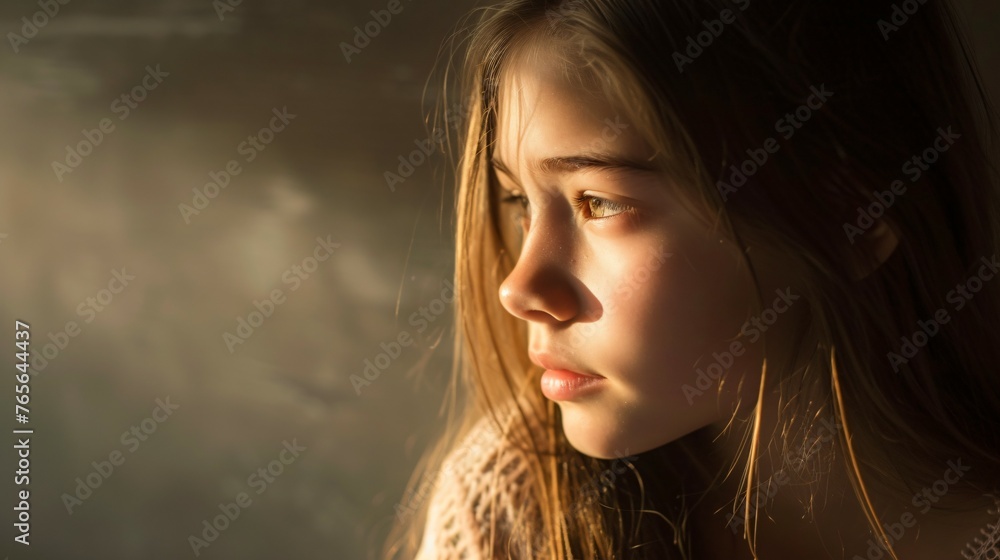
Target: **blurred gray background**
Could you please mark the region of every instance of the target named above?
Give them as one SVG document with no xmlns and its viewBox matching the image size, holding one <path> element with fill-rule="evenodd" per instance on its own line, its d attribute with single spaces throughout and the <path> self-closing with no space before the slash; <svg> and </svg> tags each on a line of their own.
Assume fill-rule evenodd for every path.
<svg viewBox="0 0 1000 560">
<path fill-rule="evenodd" d="M 402 8 L 348 64 L 340 47 L 390 2 L 278 0 L 225 4 L 208 0 L 68 1 L 32 34 L 23 22 L 42 10 L 39 3 L 19 0 L 0 6 L 0 124 L 0 306 L 7 368 L 13 375 L 15 318 L 30 323 L 33 363 L 29 425 L 4 415 L 4 429 L 31 428 L 31 547 L 14 544 L 13 434 L 2 445 L 4 549 L 12 559 L 369 558 L 383 542 L 408 477 L 424 447 L 443 427 L 437 415 L 450 365 L 451 293 L 443 283 L 453 273 L 450 175 L 440 155 L 416 165 L 412 175 L 390 189 L 385 176 L 428 140 L 424 117 L 439 92 L 435 81 L 420 102 L 440 45 L 472 3 L 400 0 Z M 1000 91 L 1000 6 L 993 0 L 962 1 L 990 91 Z M 196 555 L 191 541 L 243 491 L 252 502 Z M 260 150 L 247 143 L 284 108 L 294 116 L 283 130 L 261 135 Z M 233 159 L 241 170 L 217 193 L 203 189 Z M 363 379 L 367 359 L 385 371 L 357 391 L 351 376 Z M 258 306 L 277 288 L 282 296 L 267 317 L 252 316 Z M 327 260 L 311 262 L 319 237 L 336 248 Z M 5 376 L 2 406 L 13 408 L 14 380 Z M 256 325 L 235 343 L 240 317 Z M 404 332 L 414 341 L 408 346 L 392 346 Z M 215 197 L 196 201 L 193 188 Z M 115 275 L 134 275 L 123 288 Z M 143 97 L 129 106 L 121 95 Z M 425 366 L 422 381 L 410 374 Z M 159 80 L 145 77 L 159 67 Z M 169 402 L 171 414 L 155 409 Z"/>
</svg>

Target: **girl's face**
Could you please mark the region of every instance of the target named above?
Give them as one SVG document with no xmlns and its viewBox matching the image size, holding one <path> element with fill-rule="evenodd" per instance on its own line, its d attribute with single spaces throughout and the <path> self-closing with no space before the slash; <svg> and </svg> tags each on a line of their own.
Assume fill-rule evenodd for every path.
<svg viewBox="0 0 1000 560">
<path fill-rule="evenodd" d="M 765 292 L 764 310 L 776 299 L 774 310 L 739 333 L 751 316 L 752 284 L 737 248 L 705 225 L 681 205 L 678 192 L 686 186 L 672 184 L 650 164 L 653 152 L 632 123 L 612 105 L 558 79 L 560 71 L 543 61 L 519 65 L 501 95 L 493 165 L 504 197 L 522 195 L 527 198 L 520 258 L 498 292 L 506 311 L 529 323 L 531 360 L 544 368 L 600 376 L 572 389 L 576 376 L 546 371 L 540 390 L 559 404 L 568 441 L 581 452 L 599 459 L 638 453 L 666 444 L 702 427 L 728 421 L 738 399 L 752 403 L 758 394 L 764 329 L 768 337 L 783 336 L 781 314 L 794 306 L 794 291 L 779 299 L 774 286 Z M 719 395 L 719 372 L 726 381 Z M 507 209 L 519 210 L 517 199 Z"/>
</svg>

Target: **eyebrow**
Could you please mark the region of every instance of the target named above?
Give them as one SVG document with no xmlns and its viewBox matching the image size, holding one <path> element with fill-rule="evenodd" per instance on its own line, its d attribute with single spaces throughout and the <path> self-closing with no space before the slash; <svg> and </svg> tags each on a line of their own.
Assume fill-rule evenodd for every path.
<svg viewBox="0 0 1000 560">
<path fill-rule="evenodd" d="M 606 170 L 636 172 L 652 172 L 659 171 L 658 167 L 648 162 L 637 161 L 610 155 L 588 154 L 581 154 L 577 155 L 548 157 L 531 165 L 532 170 L 547 174 L 558 173 L 570 173 L 584 171 Z M 513 179 L 514 175 L 506 165 L 495 156 L 490 159 L 490 163 L 499 170 L 502 171 Z"/>
</svg>

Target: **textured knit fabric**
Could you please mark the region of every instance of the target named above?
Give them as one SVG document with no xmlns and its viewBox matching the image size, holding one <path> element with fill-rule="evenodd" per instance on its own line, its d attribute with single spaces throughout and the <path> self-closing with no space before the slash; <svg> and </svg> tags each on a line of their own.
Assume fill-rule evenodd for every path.
<svg viewBox="0 0 1000 560">
<path fill-rule="evenodd" d="M 537 505 L 533 496 L 534 489 L 525 452 L 510 444 L 489 416 L 480 420 L 462 440 L 461 444 L 448 455 L 436 476 L 423 537 L 415 560 L 491 560 L 502 559 L 525 560 L 507 550 L 506 543 L 513 529 L 526 519 L 537 519 Z M 982 537 L 974 538 L 961 553 L 962 558 L 970 560 L 1000 560 L 1000 517 L 988 525 L 981 530 Z M 508 412 L 500 415 L 504 433 L 515 418 Z M 990 514 L 1000 516 L 1000 498 Z M 489 541 L 491 525 L 495 527 L 494 543 Z"/>
<path fill-rule="evenodd" d="M 506 543 L 516 523 L 530 514 L 533 504 L 528 465 L 524 452 L 509 444 L 490 416 L 480 420 L 463 439 L 460 445 L 447 456 L 437 477 L 428 511 L 427 521 L 417 560 L 490 560 L 510 557 Z M 508 413 L 500 417 L 505 431 L 514 418 Z M 489 543 L 491 526 L 495 526 L 494 543 Z"/>
<path fill-rule="evenodd" d="M 989 513 L 996 517 L 995 521 L 986 525 L 980 532 L 981 536 L 973 539 L 962 552 L 963 558 L 970 560 L 1000 560 L 1000 496 L 994 496 L 995 506 Z"/>
</svg>

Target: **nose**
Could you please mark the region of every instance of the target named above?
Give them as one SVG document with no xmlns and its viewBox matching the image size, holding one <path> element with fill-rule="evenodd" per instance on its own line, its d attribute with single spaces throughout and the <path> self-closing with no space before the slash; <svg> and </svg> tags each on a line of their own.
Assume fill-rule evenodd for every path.
<svg viewBox="0 0 1000 560">
<path fill-rule="evenodd" d="M 502 305 L 510 314 L 523 320 L 554 324 L 569 321 L 580 316 L 582 307 L 580 295 L 576 293 L 573 276 L 569 268 L 569 243 L 559 240 L 559 236 L 550 227 L 547 232 L 540 222 L 526 234 L 519 258 L 513 269 L 499 287 L 499 297 Z"/>
</svg>

